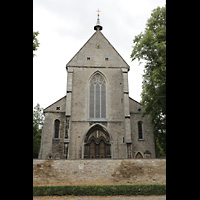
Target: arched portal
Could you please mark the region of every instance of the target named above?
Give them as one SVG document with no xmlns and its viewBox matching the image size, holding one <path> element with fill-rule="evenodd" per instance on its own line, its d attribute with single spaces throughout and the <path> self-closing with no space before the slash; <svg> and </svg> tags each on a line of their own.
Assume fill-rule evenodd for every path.
<svg viewBox="0 0 200 200">
<path fill-rule="evenodd" d="M 100 124 L 93 126 L 88 132 L 85 137 L 84 143 L 84 158 L 87 159 L 96 159 L 111 158 L 111 150 L 110 137 L 108 133 Z"/>
</svg>

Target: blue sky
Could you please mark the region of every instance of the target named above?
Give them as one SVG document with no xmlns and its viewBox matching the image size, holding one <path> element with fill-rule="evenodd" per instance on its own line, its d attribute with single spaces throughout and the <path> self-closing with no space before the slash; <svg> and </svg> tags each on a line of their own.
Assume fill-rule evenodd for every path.
<svg viewBox="0 0 200 200">
<path fill-rule="evenodd" d="M 129 96 L 137 101 L 141 101 L 142 81 L 142 77 L 144 66 L 144 64 L 139 65 L 139 62 L 136 60 L 132 62 L 130 57 L 132 49 L 134 37 L 144 31 L 147 20 L 150 16 L 153 9 L 164 6 L 166 2 L 165 0 L 33 0 L 33 31 L 39 31 L 38 39 L 41 45 L 35 53 L 36 55 L 33 59 L 33 106 L 39 103 L 43 109 L 66 95 L 67 74 L 65 66 L 68 62 L 87 41 L 93 34 L 97 19 L 97 10 L 100 9 L 100 22 L 103 27 L 102 32 L 114 47 L 130 66 L 129 77 Z"/>
</svg>

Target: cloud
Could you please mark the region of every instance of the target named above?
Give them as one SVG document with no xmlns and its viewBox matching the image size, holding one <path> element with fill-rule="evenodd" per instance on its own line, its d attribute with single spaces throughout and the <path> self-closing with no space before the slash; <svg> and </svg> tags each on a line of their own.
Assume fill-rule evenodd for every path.
<svg viewBox="0 0 200 200">
<path fill-rule="evenodd" d="M 66 79 L 67 75 L 65 67 L 66 64 L 88 40 L 93 34 L 97 19 L 97 9 L 101 9 L 100 16 L 100 21 L 103 28 L 102 32 L 105 36 L 131 67 L 129 74 L 129 88 L 130 96 L 140 102 L 141 97 L 140 97 L 142 78 L 142 66 L 138 66 L 138 61 L 131 62 L 130 56 L 132 49 L 134 37 L 144 30 L 147 21 L 153 9 L 160 5 L 165 5 L 165 0 L 83 0 L 33 0 L 33 27 L 35 31 L 40 31 L 38 37 L 40 44 L 33 63 L 34 73 L 34 79 L 33 83 L 34 87 L 34 105 L 39 102 L 42 107 L 46 107 L 66 94 Z"/>
</svg>

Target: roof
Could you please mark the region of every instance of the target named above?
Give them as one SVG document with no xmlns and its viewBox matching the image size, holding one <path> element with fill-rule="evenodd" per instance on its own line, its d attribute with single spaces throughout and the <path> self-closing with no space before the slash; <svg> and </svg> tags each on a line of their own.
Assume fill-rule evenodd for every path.
<svg viewBox="0 0 200 200">
<path fill-rule="evenodd" d="M 65 112 L 66 102 L 66 98 L 65 100 L 66 96 L 65 94 L 65 96 L 53 103 L 47 107 L 43 110 L 44 113 L 49 112 Z M 58 109 L 57 111 L 56 107 L 60 107 L 59 111 Z"/>
<path fill-rule="evenodd" d="M 65 96 L 53 103 L 47 107 L 43 110 L 44 113 L 49 112 L 65 112 L 66 104 L 66 94 Z M 138 112 L 139 107 L 141 110 L 142 105 L 138 102 L 130 97 L 128 98 L 131 100 L 130 103 L 130 112 Z M 58 109 L 57 111 L 57 107 L 60 107 L 59 111 Z"/>
<path fill-rule="evenodd" d="M 130 114 L 141 114 L 142 106 L 143 105 L 130 97 L 129 98 L 129 102 L 130 108 L 129 106 L 130 110 Z"/>
<path fill-rule="evenodd" d="M 143 105 L 130 97 L 128 98 L 131 100 L 132 100 L 138 104 L 142 106 Z"/>
</svg>

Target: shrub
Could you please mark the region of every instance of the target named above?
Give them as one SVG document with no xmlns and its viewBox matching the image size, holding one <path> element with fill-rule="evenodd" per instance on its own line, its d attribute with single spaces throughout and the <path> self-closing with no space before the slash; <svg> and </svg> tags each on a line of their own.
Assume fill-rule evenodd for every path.
<svg viewBox="0 0 200 200">
<path fill-rule="evenodd" d="M 82 196 L 105 196 L 110 195 L 108 196 L 125 195 L 127 196 L 132 195 L 165 195 L 166 193 L 166 185 L 162 184 L 158 184 L 144 185 L 140 184 L 142 185 L 78 185 L 74 186 L 70 185 L 66 186 L 33 186 L 33 196 L 54 196 L 52 195 L 61 196 L 67 195 Z"/>
</svg>

